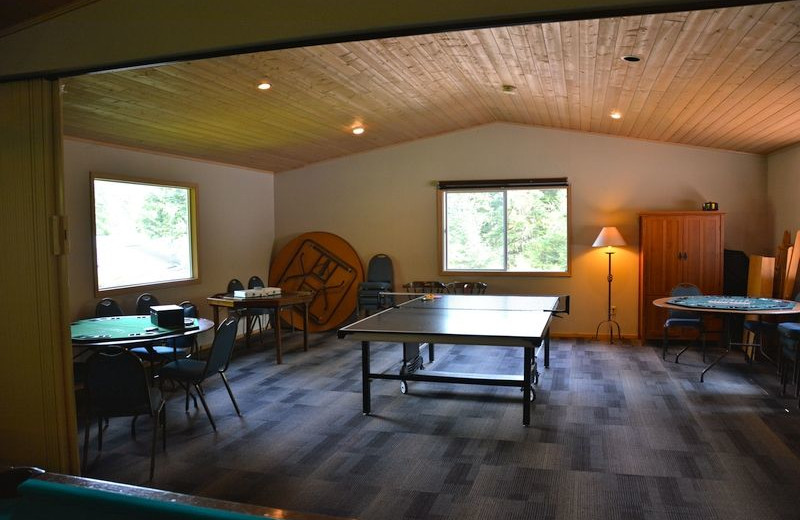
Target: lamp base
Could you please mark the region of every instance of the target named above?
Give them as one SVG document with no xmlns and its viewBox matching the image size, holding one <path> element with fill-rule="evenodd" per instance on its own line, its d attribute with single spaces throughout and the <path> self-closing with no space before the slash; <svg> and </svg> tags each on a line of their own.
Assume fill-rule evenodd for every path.
<svg viewBox="0 0 800 520">
<path fill-rule="evenodd" d="M 614 342 L 614 327 L 616 327 L 617 334 L 617 338 L 620 343 L 622 342 L 621 337 L 621 329 L 619 324 L 617 321 L 610 319 L 602 321 L 598 325 L 596 331 L 595 340 L 599 340 L 599 335 L 601 327 L 605 324 L 608 324 L 609 334 L 609 341 L 612 345 Z"/>
</svg>

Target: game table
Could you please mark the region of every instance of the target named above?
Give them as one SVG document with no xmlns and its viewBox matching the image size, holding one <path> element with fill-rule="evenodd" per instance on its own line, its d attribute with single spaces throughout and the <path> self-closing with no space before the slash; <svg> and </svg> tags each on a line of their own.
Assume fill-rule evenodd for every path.
<svg viewBox="0 0 800 520">
<path fill-rule="evenodd" d="M 282 334 L 281 319 L 280 315 L 282 310 L 295 307 L 302 308 L 303 324 L 303 343 L 304 351 L 308 351 L 309 309 L 309 305 L 314 298 L 314 293 L 309 291 L 301 291 L 291 292 L 285 291 L 278 295 L 259 297 L 249 297 L 245 298 L 235 297 L 231 294 L 221 294 L 208 297 L 207 301 L 213 310 L 215 322 L 219 322 L 219 308 L 225 308 L 240 311 L 246 313 L 246 309 L 265 308 L 274 310 L 274 330 L 276 350 L 276 364 L 282 364 L 282 343 L 281 338 Z M 250 328 L 246 326 L 246 344 L 249 344 Z"/>
<path fill-rule="evenodd" d="M 134 346 L 177 337 L 197 334 L 213 328 L 214 324 L 211 320 L 200 318 L 184 318 L 184 328 L 167 328 L 154 326 L 149 315 L 127 315 L 123 316 L 88 318 L 71 323 L 71 338 L 74 347 L 98 347 L 114 345 Z"/>
<path fill-rule="evenodd" d="M 564 308 L 559 307 L 562 298 L 557 296 L 518 296 L 429 294 L 420 296 L 391 307 L 339 329 L 338 338 L 361 341 L 362 353 L 362 410 L 365 415 L 371 413 L 370 383 L 374 379 L 399 380 L 401 393 L 407 393 L 409 381 L 419 381 L 516 387 L 522 389 L 523 425 L 530 425 L 530 402 L 536 397 L 532 385 L 538 383 L 538 373 L 535 356 L 536 349 L 543 346 L 545 367 L 549 366 L 549 334 L 552 317 L 561 313 L 569 313 L 569 296 L 564 296 Z M 440 372 L 423 368 L 419 353 L 419 344 L 435 344 L 504 346 L 523 348 L 523 361 L 520 374 L 473 374 Z M 374 341 L 400 343 L 403 349 L 403 362 L 398 372 L 373 372 L 370 365 L 370 344 Z M 408 346 L 414 346 L 415 353 L 410 355 Z"/>
<path fill-rule="evenodd" d="M 733 342 L 731 332 L 731 317 L 735 315 L 746 315 L 757 316 L 759 320 L 766 316 L 787 316 L 800 314 L 800 302 L 770 298 L 737 296 L 704 295 L 700 296 L 679 296 L 659 298 L 653 301 L 654 306 L 674 310 L 716 314 L 722 316 L 725 351 L 701 371 L 700 381 L 703 382 L 705 374 L 720 361 L 729 354 L 733 346 L 754 347 L 760 347 L 760 344 L 744 343 Z"/>
</svg>

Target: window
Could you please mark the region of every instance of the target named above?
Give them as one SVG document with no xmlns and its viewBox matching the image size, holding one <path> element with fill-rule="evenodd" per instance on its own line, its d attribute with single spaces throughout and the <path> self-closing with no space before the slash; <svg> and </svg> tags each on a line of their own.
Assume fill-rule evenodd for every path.
<svg viewBox="0 0 800 520">
<path fill-rule="evenodd" d="M 568 185 L 565 179 L 534 179 L 529 180 L 477 181 L 443 181 L 438 183 L 440 207 L 440 246 L 443 272 L 484 272 L 569 275 L 569 238 Z"/>
<path fill-rule="evenodd" d="M 196 186 L 128 179 L 92 174 L 93 213 L 96 292 L 100 293 L 127 288 L 167 284 L 173 285 L 195 281 L 198 277 L 195 213 Z"/>
</svg>

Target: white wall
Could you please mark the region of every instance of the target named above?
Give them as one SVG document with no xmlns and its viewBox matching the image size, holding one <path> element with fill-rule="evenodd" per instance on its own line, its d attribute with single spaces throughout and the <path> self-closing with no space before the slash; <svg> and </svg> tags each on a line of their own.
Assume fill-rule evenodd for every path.
<svg viewBox="0 0 800 520">
<path fill-rule="evenodd" d="M 793 146 L 770 155 L 767 160 L 768 170 L 767 190 L 769 203 L 769 214 L 774 218 L 774 224 L 770 235 L 772 239 L 771 248 L 763 254 L 774 256 L 776 248 L 781 241 L 783 232 L 789 230 L 794 241 L 796 232 L 800 227 L 800 146 Z"/>
<path fill-rule="evenodd" d="M 212 313 L 204 301 L 207 296 L 225 290 L 229 279 L 236 277 L 246 283 L 250 276 L 258 274 L 266 281 L 274 237 L 274 176 L 269 173 L 107 146 L 69 139 L 64 142 L 65 195 L 70 231 L 69 277 L 70 289 L 70 315 L 72 319 L 92 316 L 98 298 L 94 295 L 93 268 L 90 215 L 90 171 L 154 179 L 195 183 L 198 187 L 198 234 L 200 282 L 191 285 L 152 291 L 163 303 L 176 303 L 188 299 L 196 303 L 203 317 L 212 318 Z M 115 297 L 126 311 L 134 311 L 136 298 L 142 291 L 135 291 Z"/>
<path fill-rule="evenodd" d="M 397 285 L 416 279 L 454 279 L 441 276 L 437 264 L 436 215 L 436 191 L 432 182 L 447 179 L 465 179 L 567 176 L 571 185 L 572 277 L 484 277 L 493 293 L 571 293 L 573 300 L 573 316 L 558 321 L 553 331 L 564 334 L 593 335 L 598 322 L 605 319 L 607 255 L 590 247 L 601 227 L 616 224 L 629 244 L 614 256 L 614 298 L 624 336 L 637 335 L 638 263 L 638 212 L 644 210 L 698 210 L 706 200 L 716 201 L 726 216 L 725 248 L 757 252 L 768 246 L 770 234 L 765 234 L 769 220 L 763 210 L 766 204 L 766 160 L 761 156 L 519 125 L 497 123 L 381 149 L 276 175 L 276 245 L 278 249 L 300 233 L 323 230 L 342 236 L 356 249 L 365 265 L 375 253 L 385 253 L 393 257 Z"/>
</svg>

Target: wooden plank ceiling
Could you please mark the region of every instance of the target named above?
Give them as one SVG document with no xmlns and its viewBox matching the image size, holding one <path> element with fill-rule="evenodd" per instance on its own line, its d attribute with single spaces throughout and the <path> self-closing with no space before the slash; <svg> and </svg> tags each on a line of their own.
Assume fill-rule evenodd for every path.
<svg viewBox="0 0 800 520">
<path fill-rule="evenodd" d="M 800 141 L 800 1 L 730 8 L 483 29 L 288 49 L 76 77 L 64 80 L 64 132 L 69 136 L 278 172 L 333 158 L 491 122 L 510 122 L 765 154 Z M 264 92 L 255 87 L 264 78 L 273 86 Z M 367 132 L 354 137 L 351 128 L 362 124 Z M 629 54 L 642 59 L 634 64 L 620 59 Z M 620 112 L 621 119 L 611 119 L 611 112 Z M 503 85 L 513 86 L 513 93 L 504 92 Z"/>
</svg>

